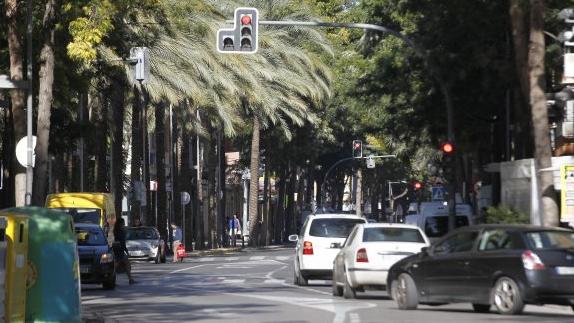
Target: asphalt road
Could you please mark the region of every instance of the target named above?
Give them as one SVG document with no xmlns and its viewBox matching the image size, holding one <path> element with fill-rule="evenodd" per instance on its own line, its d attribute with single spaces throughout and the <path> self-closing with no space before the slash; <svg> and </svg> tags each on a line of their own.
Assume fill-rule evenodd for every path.
<svg viewBox="0 0 574 323">
<path fill-rule="evenodd" d="M 504 316 L 493 313 L 479 314 L 473 312 L 470 304 L 458 304 L 435 307 L 421 306 L 416 311 L 400 311 L 384 292 L 374 292 L 358 293 L 358 299 L 348 300 L 331 296 L 331 281 L 310 281 L 311 286 L 299 287 L 292 284 L 293 270 L 292 265 L 293 251 L 290 247 L 264 250 L 246 250 L 232 254 L 187 259 L 182 263 L 153 264 L 140 262 L 134 265 L 134 274 L 137 284 L 130 286 L 124 273 L 119 276 L 117 289 L 106 291 L 95 285 L 82 286 L 82 299 L 83 315 L 87 322 L 260 322 L 291 323 L 314 322 L 322 323 L 399 322 L 574 322 L 574 314 L 569 307 L 555 306 L 527 306 L 524 314 L 519 316 Z"/>
</svg>

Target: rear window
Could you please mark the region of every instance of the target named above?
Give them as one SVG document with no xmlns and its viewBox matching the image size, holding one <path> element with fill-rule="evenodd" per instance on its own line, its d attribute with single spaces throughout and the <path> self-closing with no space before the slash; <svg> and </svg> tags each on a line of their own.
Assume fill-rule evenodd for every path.
<svg viewBox="0 0 574 323">
<path fill-rule="evenodd" d="M 334 218 L 325 218 L 323 219 L 314 219 L 311 223 L 309 235 L 317 237 L 344 238 L 346 238 L 355 225 L 358 224 L 365 223 L 365 220 L 356 219 Z"/>
<path fill-rule="evenodd" d="M 102 230 L 98 229 L 85 229 L 75 228 L 77 240 L 78 245 L 106 245 L 107 241 Z"/>
<path fill-rule="evenodd" d="M 421 243 L 425 243 L 424 239 L 420 233 L 420 231 L 416 229 L 402 228 L 384 228 L 368 228 L 364 230 L 363 238 L 363 242 L 406 242 Z"/>
<path fill-rule="evenodd" d="M 439 217 L 430 217 L 426 219 L 425 228 L 425 234 L 429 237 L 440 237 L 448 233 L 448 216 L 441 216 Z M 469 225 L 467 216 L 457 216 L 456 218 L 455 227 L 457 228 Z"/>
<path fill-rule="evenodd" d="M 159 237 L 157 231 L 151 228 L 137 228 L 139 229 L 132 228 L 128 228 L 127 231 L 126 240 L 151 240 L 158 239 Z"/>
<path fill-rule="evenodd" d="M 574 232 L 560 231 L 540 231 L 536 232 L 530 232 L 526 233 L 526 237 L 530 245 L 535 249 L 557 249 L 574 248 Z"/>
<path fill-rule="evenodd" d="M 101 214 L 99 209 L 89 208 L 56 208 L 58 210 L 71 215 L 75 223 L 100 224 L 100 214 Z"/>
</svg>

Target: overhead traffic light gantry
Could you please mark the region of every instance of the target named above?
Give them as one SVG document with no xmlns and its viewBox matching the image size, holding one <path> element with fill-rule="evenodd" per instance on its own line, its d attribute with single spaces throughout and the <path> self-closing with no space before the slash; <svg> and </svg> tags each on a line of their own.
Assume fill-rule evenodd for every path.
<svg viewBox="0 0 574 323">
<path fill-rule="evenodd" d="M 217 36 L 217 50 L 221 53 L 227 53 L 250 54 L 256 53 L 258 49 L 258 10 L 255 8 L 236 8 L 234 16 L 234 29 L 219 29 Z"/>
</svg>

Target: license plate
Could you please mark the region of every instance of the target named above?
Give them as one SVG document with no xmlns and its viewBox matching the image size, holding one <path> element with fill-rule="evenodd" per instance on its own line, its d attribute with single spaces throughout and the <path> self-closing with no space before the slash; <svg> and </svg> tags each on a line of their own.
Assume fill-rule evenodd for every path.
<svg viewBox="0 0 574 323">
<path fill-rule="evenodd" d="M 130 255 L 135 256 L 141 256 L 143 255 L 143 251 L 139 250 L 135 250 L 137 251 L 132 251 L 131 250 Z"/>
<path fill-rule="evenodd" d="M 560 275 L 574 275 L 574 267 L 556 267 L 556 272 Z"/>
<path fill-rule="evenodd" d="M 80 273 L 90 273 L 91 271 L 91 266 L 81 266 L 80 269 Z"/>
</svg>

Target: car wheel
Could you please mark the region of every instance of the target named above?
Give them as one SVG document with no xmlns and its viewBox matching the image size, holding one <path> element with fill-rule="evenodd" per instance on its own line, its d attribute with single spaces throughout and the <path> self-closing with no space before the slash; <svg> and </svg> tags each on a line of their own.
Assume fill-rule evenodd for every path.
<svg viewBox="0 0 574 323">
<path fill-rule="evenodd" d="M 473 305 L 473 310 L 478 313 L 487 313 L 490 311 L 491 305 L 489 304 L 474 304 L 473 302 L 472 307 Z"/>
<path fill-rule="evenodd" d="M 294 267 L 294 284 L 300 286 L 306 286 L 308 285 L 308 281 L 306 277 L 304 277 L 300 271 L 300 268 L 298 271 L 298 265 L 295 269 Z"/>
<path fill-rule="evenodd" d="M 114 289 L 116 285 L 116 275 L 114 274 L 110 279 L 103 281 L 102 286 L 103 284 L 103 289 L 110 290 Z"/>
<path fill-rule="evenodd" d="M 492 289 L 491 296 L 492 302 L 500 314 L 504 314 L 509 315 L 518 314 L 522 312 L 524 308 L 524 302 L 518 286 L 514 280 L 508 277 L 502 277 L 497 281 Z"/>
<path fill-rule="evenodd" d="M 417 308 L 418 304 L 418 291 L 415 283 L 413 279 L 410 275 L 403 273 L 396 279 L 392 282 L 391 289 L 392 298 L 397 302 L 399 309 L 404 310 L 413 310 Z"/>
<path fill-rule="evenodd" d="M 333 272 L 332 287 L 332 295 L 335 296 L 339 297 L 343 295 L 343 290 L 341 286 L 338 286 L 336 279 L 336 276 L 335 267 Z"/>
<path fill-rule="evenodd" d="M 346 299 L 352 299 L 356 297 L 356 293 L 355 289 L 351 286 L 348 280 L 348 277 L 345 271 L 344 277 L 343 296 Z"/>
</svg>

